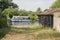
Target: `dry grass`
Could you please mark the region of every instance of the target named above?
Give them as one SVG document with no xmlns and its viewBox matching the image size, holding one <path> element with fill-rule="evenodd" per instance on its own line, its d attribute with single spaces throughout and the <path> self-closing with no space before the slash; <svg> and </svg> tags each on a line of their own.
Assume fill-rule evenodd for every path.
<svg viewBox="0 0 60 40">
<path fill-rule="evenodd" d="M 33 28 L 11 28 L 11 31 L 2 39 L 0 40 L 60 40 L 60 33 L 56 32 L 56 30 L 50 28 L 46 28 L 38 27 L 37 28 L 35 27 Z"/>
</svg>

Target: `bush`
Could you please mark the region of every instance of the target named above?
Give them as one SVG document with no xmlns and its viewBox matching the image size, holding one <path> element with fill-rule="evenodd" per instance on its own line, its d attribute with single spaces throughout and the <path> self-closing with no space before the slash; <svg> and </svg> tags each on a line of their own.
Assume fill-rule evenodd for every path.
<svg viewBox="0 0 60 40">
<path fill-rule="evenodd" d="M 0 28 L 0 39 L 2 39 L 10 30 L 10 28 Z"/>
<path fill-rule="evenodd" d="M 7 17 L 5 15 L 1 15 L 3 16 L 0 16 L 0 28 L 3 28 L 8 26 L 7 23 Z"/>
</svg>

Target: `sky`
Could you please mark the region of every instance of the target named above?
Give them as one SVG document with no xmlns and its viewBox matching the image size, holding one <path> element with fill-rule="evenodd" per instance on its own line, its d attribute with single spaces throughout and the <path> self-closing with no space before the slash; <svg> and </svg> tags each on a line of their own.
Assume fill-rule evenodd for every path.
<svg viewBox="0 0 60 40">
<path fill-rule="evenodd" d="M 13 2 L 19 6 L 19 9 L 24 9 L 28 11 L 36 11 L 38 7 L 39 9 L 39 7 L 43 10 L 48 9 L 55 0 L 13 0 Z"/>
</svg>

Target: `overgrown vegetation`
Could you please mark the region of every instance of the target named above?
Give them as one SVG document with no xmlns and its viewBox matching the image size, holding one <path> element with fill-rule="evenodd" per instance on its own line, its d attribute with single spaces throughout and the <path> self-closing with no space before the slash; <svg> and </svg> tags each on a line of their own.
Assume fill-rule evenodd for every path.
<svg viewBox="0 0 60 40">
<path fill-rule="evenodd" d="M 42 27 L 40 24 L 40 26 L 36 26 L 29 28 L 31 27 L 23 28 L 19 28 L 11 27 L 13 28 L 8 27 L 8 21 L 7 23 L 8 20 L 6 19 L 10 17 L 11 18 L 14 16 L 29 16 L 32 21 L 32 23 L 36 22 L 38 17 L 37 18 L 37 14 L 41 13 L 42 12 L 40 8 L 36 9 L 38 10 L 34 12 L 33 11 L 29 11 L 23 10 L 22 9 L 18 10 L 18 6 L 11 1 L 13 0 L 0 0 L 0 38 L 4 37 L 6 33 L 11 32 L 15 32 L 20 34 L 24 34 L 35 36 L 34 40 L 35 39 L 38 40 L 42 39 L 53 38 L 57 39 L 55 38 L 59 38 L 59 40 L 60 40 L 60 33 L 58 32 L 54 29 Z M 60 8 L 60 0 L 56 0 L 56 2 L 52 4 L 51 8 L 53 9 L 58 8 Z M 46 10 L 45 9 L 45 11 L 46 11 Z M 32 34 L 30 34 L 30 33 L 31 33 Z"/>
<path fill-rule="evenodd" d="M 52 39 L 56 40 L 54 39 L 58 40 L 59 39 L 60 40 L 60 33 L 55 30 L 56 29 L 49 28 L 45 27 L 47 28 L 40 26 L 34 26 L 36 27 L 32 27 L 28 28 L 30 27 L 26 28 L 27 27 L 23 28 L 25 27 L 21 28 L 12 27 L 10 32 L 13 33 L 13 36 L 15 32 L 16 35 L 19 34 L 21 35 L 22 34 L 26 36 L 27 36 L 27 39 L 30 35 L 33 39 L 30 40 L 36 39 L 34 40 L 38 40 L 42 39 L 40 40 L 45 39 L 43 40 L 48 39 L 54 40 Z M 12 36 L 12 35 L 11 34 L 11 36 Z M 24 37 L 24 36 L 23 35 L 23 37 Z M 29 37 L 29 39 L 30 39 L 30 38 Z"/>
<path fill-rule="evenodd" d="M 18 8 L 18 6 L 11 1 L 13 0 L 0 0 L 0 27 L 1 25 L 0 29 L 2 27 L 4 27 L 8 26 L 7 21 L 7 13 L 5 16 L 5 12 L 3 15 L 3 11 L 8 8 Z"/>
<path fill-rule="evenodd" d="M 44 27 L 41 25 L 37 26 L 31 27 L 21 27 L 19 28 L 15 27 L 11 27 L 11 31 L 15 31 L 19 32 L 30 33 L 40 31 L 46 30 L 47 31 L 53 31 L 51 32 L 55 31 L 56 33 L 56 30 L 52 28 L 46 27 Z"/>
<path fill-rule="evenodd" d="M 45 28 L 41 26 L 35 26 L 37 27 L 29 28 L 21 28 L 18 30 L 20 33 L 24 34 L 28 33 L 27 34 L 33 33 L 31 35 L 35 36 L 35 38 L 40 40 L 41 39 L 54 38 L 60 38 L 60 33 L 53 29 L 49 28 L 45 27 L 47 28 Z M 15 27 L 14 29 L 16 29 Z M 20 30 L 21 31 L 19 31 L 19 30 Z M 38 34 L 35 34 L 36 33 Z"/>
<path fill-rule="evenodd" d="M 55 0 L 55 1 L 51 6 L 50 8 L 53 9 L 60 8 L 60 0 Z"/>
<path fill-rule="evenodd" d="M 4 35 L 5 37 L 6 32 L 7 34 L 9 29 L 10 31 L 10 27 L 8 27 L 8 22 L 6 21 L 8 21 L 7 17 L 7 13 L 6 15 L 4 14 L 3 13 L 4 10 L 8 8 L 18 8 L 18 6 L 11 1 L 13 0 L 0 0 L 0 37 L 1 39 Z"/>
<path fill-rule="evenodd" d="M 4 37 L 10 30 L 10 27 L 6 27 L 4 28 L 0 28 L 0 39 Z"/>
</svg>

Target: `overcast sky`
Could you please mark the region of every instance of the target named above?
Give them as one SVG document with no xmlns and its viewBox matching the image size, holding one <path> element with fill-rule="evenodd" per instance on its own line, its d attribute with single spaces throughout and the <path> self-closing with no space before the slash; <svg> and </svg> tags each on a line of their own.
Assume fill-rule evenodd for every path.
<svg viewBox="0 0 60 40">
<path fill-rule="evenodd" d="M 39 6 L 42 10 L 47 9 L 49 8 L 54 1 L 55 0 L 13 0 L 13 2 L 17 4 L 19 7 L 19 9 L 24 9 L 30 11 L 36 11 Z"/>
</svg>

